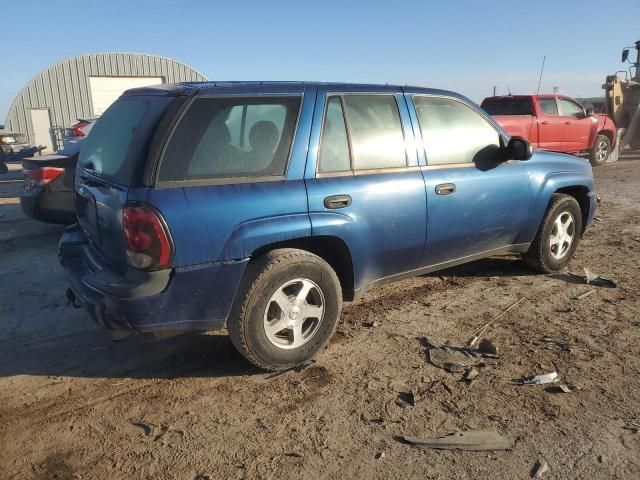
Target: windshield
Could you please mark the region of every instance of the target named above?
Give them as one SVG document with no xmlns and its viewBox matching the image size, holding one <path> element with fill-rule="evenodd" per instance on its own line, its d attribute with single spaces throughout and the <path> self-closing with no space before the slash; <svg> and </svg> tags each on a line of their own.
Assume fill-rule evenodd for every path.
<svg viewBox="0 0 640 480">
<path fill-rule="evenodd" d="M 95 174 L 121 184 L 129 184 L 132 180 L 137 167 L 142 164 L 146 156 L 146 148 L 157 123 L 169 100 L 166 98 L 150 96 L 125 97 L 118 100 L 108 108 L 98 120 L 85 140 L 80 153 L 79 162 L 80 167 Z"/>
<path fill-rule="evenodd" d="M 495 98 L 485 99 L 482 103 L 481 108 L 491 115 L 533 115 L 531 103 L 530 99 L 525 97 L 516 98 Z"/>
</svg>

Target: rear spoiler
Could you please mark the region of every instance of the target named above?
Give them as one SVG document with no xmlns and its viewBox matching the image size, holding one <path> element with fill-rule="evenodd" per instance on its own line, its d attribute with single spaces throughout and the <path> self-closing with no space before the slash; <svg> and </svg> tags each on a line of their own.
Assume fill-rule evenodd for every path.
<svg viewBox="0 0 640 480">
<path fill-rule="evenodd" d="M 196 92 L 198 88 L 191 84 L 162 84 L 160 85 L 145 87 L 139 87 L 130 89 L 123 92 L 122 96 L 143 95 L 168 96 L 177 96 L 190 95 Z"/>
</svg>

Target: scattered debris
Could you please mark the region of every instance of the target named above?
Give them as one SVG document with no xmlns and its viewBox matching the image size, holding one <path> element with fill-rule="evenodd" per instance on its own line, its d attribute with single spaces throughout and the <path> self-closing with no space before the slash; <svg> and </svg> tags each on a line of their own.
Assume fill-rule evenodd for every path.
<svg viewBox="0 0 640 480">
<path fill-rule="evenodd" d="M 538 478 L 538 479 L 543 477 L 543 474 L 549 471 L 549 466 L 547 462 L 543 459 L 539 459 L 534 466 L 532 470 L 531 477 L 534 478 Z"/>
<path fill-rule="evenodd" d="M 581 300 L 591 295 L 597 291 L 596 289 L 590 289 L 574 297 L 575 300 Z"/>
<path fill-rule="evenodd" d="M 629 424 L 622 427 L 623 429 L 628 430 L 635 434 L 638 434 L 636 433 L 640 432 L 640 424 L 632 422 L 632 423 Z"/>
<path fill-rule="evenodd" d="M 554 383 L 558 381 L 558 374 L 556 371 L 546 374 L 526 377 L 519 382 L 520 384 L 525 385 L 539 385 L 543 384 Z"/>
<path fill-rule="evenodd" d="M 385 452 L 383 451 L 379 452 L 378 452 L 375 457 L 377 460 L 381 460 L 385 458 Z"/>
<path fill-rule="evenodd" d="M 478 351 L 485 354 L 497 355 L 497 348 L 491 341 L 487 339 L 483 339 L 480 343 L 478 347 Z"/>
<path fill-rule="evenodd" d="M 544 390 L 550 393 L 570 393 L 576 389 L 576 387 L 572 385 L 563 384 L 559 384 L 546 388 L 548 389 Z"/>
<path fill-rule="evenodd" d="M 402 407 L 409 406 L 415 406 L 417 400 L 416 396 L 412 390 L 408 392 L 401 392 L 398 396 L 396 403 L 397 405 Z"/>
<path fill-rule="evenodd" d="M 512 448 L 514 442 L 502 436 L 497 431 L 479 430 L 475 431 L 454 432 L 442 437 L 425 438 L 421 438 L 409 436 L 401 436 L 404 441 L 420 448 L 426 448 L 452 450 L 477 451 L 507 450 Z"/>
<path fill-rule="evenodd" d="M 613 280 L 609 278 L 603 277 L 601 275 L 593 273 L 588 268 L 584 268 L 586 283 L 590 285 L 600 286 L 610 288 L 617 288 L 617 283 Z"/>
<path fill-rule="evenodd" d="M 473 347 L 486 332 L 491 325 L 500 318 L 520 303 L 526 299 L 526 297 L 521 298 L 512 304 L 505 310 L 496 316 L 473 333 L 472 337 L 467 341 L 467 346 Z"/>
<path fill-rule="evenodd" d="M 375 328 L 379 326 L 378 322 L 374 321 L 368 321 L 364 323 L 364 326 L 368 328 Z"/>
<path fill-rule="evenodd" d="M 493 363 L 495 364 L 495 354 L 484 353 L 479 350 L 463 347 L 456 347 L 445 345 L 439 345 L 434 343 L 423 337 L 421 341 L 426 348 L 426 354 L 428 362 L 451 373 L 462 373 L 472 367 L 483 367 Z"/>
<path fill-rule="evenodd" d="M 597 459 L 598 463 L 603 464 L 604 462 L 604 456 L 602 455 L 598 455 Z"/>
<path fill-rule="evenodd" d="M 470 382 L 474 379 L 480 374 L 479 370 L 474 367 L 472 367 L 466 371 L 463 377 L 464 382 L 465 381 Z"/>
<path fill-rule="evenodd" d="M 140 428 L 144 431 L 145 436 L 150 437 L 156 438 L 161 435 L 162 431 L 161 427 L 145 421 L 140 419 L 140 421 L 132 422 L 132 426 L 133 425 Z"/>
</svg>

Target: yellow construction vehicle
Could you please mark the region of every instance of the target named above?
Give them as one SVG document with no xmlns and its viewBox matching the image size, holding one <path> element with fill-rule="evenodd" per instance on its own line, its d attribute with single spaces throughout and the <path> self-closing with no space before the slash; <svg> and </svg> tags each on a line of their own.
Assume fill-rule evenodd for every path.
<svg viewBox="0 0 640 480">
<path fill-rule="evenodd" d="M 613 119 L 618 129 L 618 150 L 621 154 L 629 150 L 640 150 L 640 41 L 637 41 L 633 47 L 623 49 L 621 58 L 622 62 L 628 62 L 631 49 L 636 49 L 636 60 L 631 65 L 628 71 L 620 71 L 606 77 L 606 83 L 602 86 L 605 90 L 606 111 Z"/>
</svg>

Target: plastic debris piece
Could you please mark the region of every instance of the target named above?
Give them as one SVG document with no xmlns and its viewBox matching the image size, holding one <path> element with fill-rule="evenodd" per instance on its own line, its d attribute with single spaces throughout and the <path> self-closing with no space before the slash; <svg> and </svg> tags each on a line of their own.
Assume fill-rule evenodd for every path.
<svg viewBox="0 0 640 480">
<path fill-rule="evenodd" d="M 538 479 L 543 477 L 543 474 L 549 471 L 549 466 L 547 462 L 543 459 L 541 459 L 536 462 L 536 464 L 533 469 L 531 477 L 534 478 L 538 478 Z"/>
<path fill-rule="evenodd" d="M 475 431 L 455 432 L 442 437 L 422 438 L 407 436 L 402 437 L 403 440 L 417 447 L 423 448 L 453 450 L 476 451 L 482 451 L 505 450 L 511 449 L 513 445 L 512 441 L 502 436 L 497 431 L 481 430 Z"/>
<path fill-rule="evenodd" d="M 575 300 L 581 300 L 591 295 L 597 291 L 596 289 L 590 289 L 574 297 Z"/>
<path fill-rule="evenodd" d="M 538 385 L 545 384 L 554 383 L 558 381 L 558 373 L 555 371 L 550 373 L 541 375 L 532 376 L 524 378 L 521 382 L 524 385 Z"/>
<path fill-rule="evenodd" d="M 600 286 L 610 288 L 617 288 L 617 283 L 613 280 L 609 278 L 603 277 L 601 275 L 593 273 L 589 269 L 585 268 L 584 269 L 586 279 L 586 283 L 590 285 Z"/>
<path fill-rule="evenodd" d="M 501 317 L 507 313 L 516 306 L 520 303 L 526 299 L 526 297 L 523 297 L 513 303 L 502 312 L 486 323 L 481 327 L 474 332 L 471 338 L 467 341 L 467 346 L 472 347 L 476 345 L 479 340 L 486 332 L 491 325 Z"/>
<path fill-rule="evenodd" d="M 474 367 L 472 367 L 466 371 L 464 375 L 463 380 L 470 382 L 474 379 L 480 374 L 479 370 Z"/>
</svg>

